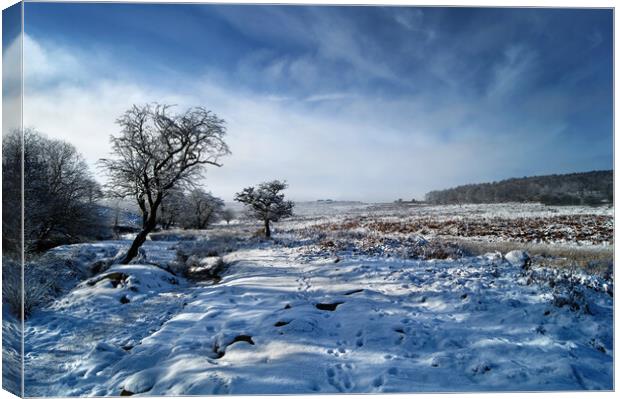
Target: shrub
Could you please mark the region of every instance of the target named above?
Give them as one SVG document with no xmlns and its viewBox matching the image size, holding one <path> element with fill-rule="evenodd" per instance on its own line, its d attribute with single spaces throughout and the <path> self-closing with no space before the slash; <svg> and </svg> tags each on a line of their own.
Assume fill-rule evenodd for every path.
<svg viewBox="0 0 620 399">
<path fill-rule="evenodd" d="M 2 276 L 3 278 L 2 291 L 3 302 L 8 304 L 10 311 L 17 317 L 21 319 L 23 304 L 23 313 L 26 318 L 31 315 L 32 311 L 39 306 L 50 301 L 53 296 L 53 282 L 49 278 L 49 273 L 41 268 L 39 263 L 30 262 L 24 263 L 24 283 L 23 298 L 22 295 L 22 282 L 21 265 L 19 261 L 5 257 L 3 259 Z"/>
<path fill-rule="evenodd" d="M 218 266 L 213 269 L 215 274 L 219 273 L 223 268 L 222 256 L 235 250 L 239 247 L 239 239 L 231 236 L 223 236 L 210 239 L 204 239 L 193 241 L 188 241 L 180 243 L 177 247 L 177 257 L 175 261 L 170 264 L 169 268 L 174 274 L 181 275 L 187 275 L 190 269 L 204 269 L 207 263 Z M 213 258 L 214 261 L 205 261 L 205 258 Z M 214 262 L 217 258 L 220 262 Z"/>
</svg>

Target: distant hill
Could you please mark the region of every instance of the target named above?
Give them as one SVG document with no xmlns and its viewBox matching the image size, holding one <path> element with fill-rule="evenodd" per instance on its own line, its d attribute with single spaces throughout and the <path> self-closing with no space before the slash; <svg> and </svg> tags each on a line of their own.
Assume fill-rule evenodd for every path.
<svg viewBox="0 0 620 399">
<path fill-rule="evenodd" d="M 426 194 L 425 201 L 434 204 L 488 203 L 521 202 L 538 202 L 550 205 L 595 205 L 613 202 L 613 171 L 596 171 L 581 173 L 514 178 L 491 183 L 471 184 L 443 190 L 432 191 Z"/>
</svg>

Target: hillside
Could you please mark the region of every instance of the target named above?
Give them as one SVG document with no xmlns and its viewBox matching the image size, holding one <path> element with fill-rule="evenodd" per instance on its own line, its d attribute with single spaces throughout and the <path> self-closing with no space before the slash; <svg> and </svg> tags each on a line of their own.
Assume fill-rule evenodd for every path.
<svg viewBox="0 0 620 399">
<path fill-rule="evenodd" d="M 427 202 L 435 204 L 482 203 L 527 202 L 539 202 L 549 205 L 594 205 L 613 202 L 613 170 L 606 171 L 594 171 L 590 172 L 515 178 L 504 180 L 497 182 L 465 185 L 443 190 L 432 191 L 426 194 L 425 198 Z"/>
</svg>

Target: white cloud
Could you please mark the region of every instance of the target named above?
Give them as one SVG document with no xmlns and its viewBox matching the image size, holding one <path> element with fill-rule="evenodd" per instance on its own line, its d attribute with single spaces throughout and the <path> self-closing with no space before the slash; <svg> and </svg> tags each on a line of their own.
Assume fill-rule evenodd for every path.
<svg viewBox="0 0 620 399">
<path fill-rule="evenodd" d="M 39 43 L 27 34 L 25 34 L 23 43 L 24 57 L 28 62 L 24 64 L 24 75 L 26 80 L 32 85 L 47 82 L 56 81 L 60 79 L 67 80 L 73 80 L 85 77 L 87 71 L 84 70 L 84 62 L 77 59 L 74 54 L 56 44 L 44 47 Z"/>
</svg>

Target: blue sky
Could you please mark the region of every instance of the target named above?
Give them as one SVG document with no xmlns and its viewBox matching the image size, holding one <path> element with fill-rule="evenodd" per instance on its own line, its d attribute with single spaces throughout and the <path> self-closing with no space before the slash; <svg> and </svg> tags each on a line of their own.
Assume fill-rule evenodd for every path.
<svg viewBox="0 0 620 399">
<path fill-rule="evenodd" d="M 25 10 L 25 122 L 52 136 L 66 137 L 83 152 L 91 164 L 107 154 L 107 138 L 118 130 L 113 120 L 134 102 L 160 101 L 184 106 L 205 105 L 227 121 L 232 154 L 220 169 L 209 171 L 205 183 L 214 193 L 228 199 L 243 186 L 274 178 L 288 179 L 291 196 L 297 199 L 329 198 L 376 201 L 421 197 L 428 190 L 518 176 L 613 168 L 612 87 L 612 10 L 556 9 L 253 6 L 27 3 Z"/>
</svg>

